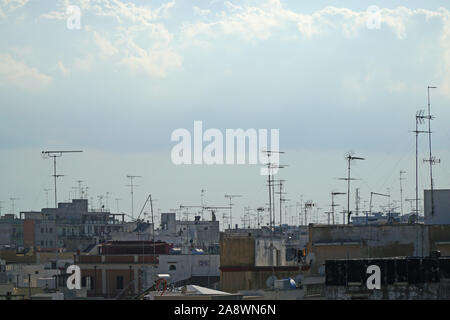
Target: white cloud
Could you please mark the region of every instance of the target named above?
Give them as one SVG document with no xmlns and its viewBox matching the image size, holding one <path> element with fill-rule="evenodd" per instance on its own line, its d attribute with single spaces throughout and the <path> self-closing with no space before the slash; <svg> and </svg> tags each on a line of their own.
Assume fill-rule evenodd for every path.
<svg viewBox="0 0 450 320">
<path fill-rule="evenodd" d="M 56 20 L 63 20 L 67 18 L 67 16 L 65 12 L 53 11 L 46 13 L 39 16 L 39 18 L 43 19 Z"/>
<path fill-rule="evenodd" d="M 60 69 L 61 74 L 65 76 L 69 74 L 70 72 L 70 70 L 64 66 L 64 64 L 60 61 L 59 60 L 57 64 L 59 71 Z"/>
<path fill-rule="evenodd" d="M 29 91 L 37 91 L 45 88 L 52 82 L 52 78 L 49 76 L 40 72 L 40 71 L 35 68 L 28 66 L 22 61 L 17 61 L 12 57 L 8 54 L 0 54 L 0 81 L 1 85 L 13 85 Z"/>
<path fill-rule="evenodd" d="M 357 37 L 360 31 L 367 30 L 367 23 L 372 16 L 370 11 L 356 11 L 346 8 L 340 8 L 329 6 L 309 14 L 299 13 L 285 8 L 280 0 L 268 0 L 259 6 L 239 5 L 226 1 L 225 5 L 228 11 L 217 15 L 217 21 L 185 23 L 182 28 L 183 35 L 189 38 L 201 35 L 210 37 L 214 35 L 233 34 L 246 40 L 253 39 L 266 40 L 270 38 L 276 30 L 284 33 L 293 32 L 292 26 L 295 26 L 295 30 L 305 37 L 341 31 L 345 37 Z M 436 11 L 421 9 L 412 10 L 402 6 L 394 9 L 381 8 L 378 15 L 381 27 L 393 30 L 398 39 L 405 39 L 407 26 L 414 16 L 424 15 L 428 19 L 435 17 L 444 17 L 448 12 L 443 7 Z"/>
<path fill-rule="evenodd" d="M 29 1 L 30 0 L 3 0 L 2 4 L 3 6 L 3 7 L 7 8 L 12 11 L 25 6 Z"/>
<path fill-rule="evenodd" d="M 110 41 L 107 39 L 99 35 L 98 33 L 94 31 L 93 36 L 95 44 L 96 43 L 100 50 L 102 55 L 105 56 L 112 56 L 118 53 L 118 49 L 112 45 Z"/>
<path fill-rule="evenodd" d="M 207 9 L 202 9 L 197 6 L 194 6 L 193 8 L 194 14 L 201 16 L 205 16 L 211 14 L 211 10 Z"/>
</svg>

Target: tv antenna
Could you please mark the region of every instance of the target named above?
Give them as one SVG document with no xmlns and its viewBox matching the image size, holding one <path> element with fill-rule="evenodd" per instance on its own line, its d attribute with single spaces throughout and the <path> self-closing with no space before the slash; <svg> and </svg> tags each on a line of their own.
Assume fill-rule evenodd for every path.
<svg viewBox="0 0 450 320">
<path fill-rule="evenodd" d="M 418 216 L 419 214 L 419 209 L 418 180 L 418 137 L 420 133 L 427 133 L 427 131 L 423 131 L 418 128 L 419 124 L 423 124 L 425 119 L 429 117 L 424 115 L 425 111 L 424 110 L 420 110 L 416 112 L 415 120 L 416 118 L 416 126 L 415 131 L 413 131 L 415 134 L 415 142 L 416 146 L 415 155 L 416 156 L 415 161 L 415 175 L 416 181 L 415 194 L 416 192 L 415 199 L 416 206 L 415 211 Z"/>
<path fill-rule="evenodd" d="M 119 204 L 120 200 L 123 200 L 120 198 L 115 198 L 116 204 L 116 208 L 117 212 L 121 212 L 119 210 Z"/>
<path fill-rule="evenodd" d="M 235 198 L 244 197 L 241 195 L 233 195 L 225 194 L 225 198 L 229 199 L 229 206 L 230 214 L 229 212 L 230 219 L 230 223 L 231 229 L 235 229 L 233 228 L 232 219 L 232 207 L 234 204 L 233 202 L 232 204 L 232 199 Z"/>
<path fill-rule="evenodd" d="M 389 199 L 388 207 L 390 207 L 390 195 L 388 194 L 384 194 L 373 192 L 371 192 L 370 198 L 369 211 L 371 215 L 372 213 L 372 201 L 373 195 L 384 196 L 384 197 L 388 197 Z"/>
<path fill-rule="evenodd" d="M 49 158 L 53 158 L 53 162 L 54 174 L 53 173 L 54 181 L 54 192 L 55 208 L 57 208 L 58 207 L 57 202 L 57 179 L 58 177 L 62 177 L 64 175 L 58 175 L 56 169 L 56 160 L 58 157 L 62 157 L 63 154 L 70 153 L 80 153 L 84 151 L 79 150 L 77 151 L 42 151 L 42 157 L 45 159 Z"/>
<path fill-rule="evenodd" d="M 332 218 L 332 223 L 334 226 L 335 222 L 335 212 L 334 208 L 339 205 L 337 204 L 335 204 L 334 199 L 335 196 L 340 195 L 344 195 L 347 193 L 339 192 L 331 192 L 332 203 L 331 206 L 332 212 L 331 210 Z M 345 214 L 344 217 L 344 222 L 343 222 L 345 225 Z M 331 221 L 328 221 L 328 225 L 330 222 Z"/>
<path fill-rule="evenodd" d="M 429 148 L 429 159 L 424 160 L 424 162 L 429 162 L 430 168 L 430 176 L 431 208 L 431 215 L 434 215 L 434 194 L 433 196 L 434 189 L 433 191 L 434 186 L 432 170 L 432 166 L 437 163 L 440 163 L 440 159 L 436 159 L 432 154 L 432 142 L 431 135 L 432 137 L 431 126 L 431 120 L 435 118 L 431 115 L 430 93 L 430 89 L 434 89 L 438 87 L 433 86 L 429 86 L 427 87 L 428 91 L 428 117 L 427 115 L 428 122 L 428 126 Z"/>
<path fill-rule="evenodd" d="M 350 181 L 352 180 L 356 180 L 351 178 L 351 162 L 354 160 L 365 160 L 365 158 L 353 156 L 354 152 L 348 152 L 345 157 L 348 163 L 348 174 L 347 178 L 340 178 L 340 180 L 344 180 L 347 181 L 347 207 L 348 223 L 350 223 L 350 219 L 349 219 L 351 214 L 350 209 Z M 344 225 L 345 223 L 345 215 L 344 217 Z"/>
<path fill-rule="evenodd" d="M 133 219 L 134 219 L 134 187 L 137 187 L 137 185 L 134 185 L 134 179 L 137 178 L 141 178 L 141 176 L 133 175 L 129 175 L 125 176 L 129 179 L 130 179 L 130 185 L 126 185 L 130 187 L 131 192 L 131 204 L 132 210 L 131 214 Z"/>
<path fill-rule="evenodd" d="M 44 190 L 46 194 L 46 208 L 49 208 L 49 197 L 48 192 L 52 190 L 53 189 L 44 189 Z"/>
<path fill-rule="evenodd" d="M 401 214 L 403 217 L 403 194 L 402 181 L 405 180 L 402 176 L 402 175 L 406 173 L 406 171 L 400 170 L 399 174 L 400 190 L 400 200 Z"/>
<path fill-rule="evenodd" d="M 11 197 L 10 199 L 12 208 L 12 212 L 11 212 L 15 217 L 15 201 L 21 200 L 20 199 L 15 197 Z"/>
</svg>

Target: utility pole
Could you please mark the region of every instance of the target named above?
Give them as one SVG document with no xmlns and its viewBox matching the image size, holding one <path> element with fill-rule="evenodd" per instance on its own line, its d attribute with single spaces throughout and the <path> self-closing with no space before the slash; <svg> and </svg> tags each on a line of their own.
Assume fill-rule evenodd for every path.
<svg viewBox="0 0 450 320">
<path fill-rule="evenodd" d="M 352 180 L 356 180 L 351 178 L 351 161 L 354 160 L 365 160 L 365 158 L 357 157 L 353 156 L 353 154 L 352 153 L 348 153 L 345 157 L 348 163 L 348 174 L 347 178 L 340 178 L 340 180 L 344 180 L 347 181 L 347 207 L 348 223 L 350 223 L 350 219 L 349 219 L 351 214 L 350 209 L 350 181 Z M 345 224 L 345 216 L 344 214 L 344 219 L 343 224 Z"/>
<path fill-rule="evenodd" d="M 232 222 L 232 207 L 234 204 L 233 205 L 232 200 L 233 198 L 244 197 L 241 195 L 233 195 L 225 194 L 225 198 L 229 199 L 229 206 L 230 214 L 229 212 L 230 218 L 230 228 L 233 229 L 234 229 Z"/>
<path fill-rule="evenodd" d="M 84 151 L 42 151 L 41 155 L 42 153 L 43 158 L 53 158 L 53 166 L 54 172 L 53 176 L 54 178 L 54 192 L 55 208 L 57 208 L 58 207 L 57 202 L 57 182 L 56 182 L 58 177 L 62 177 L 64 175 L 59 175 L 57 174 L 56 165 L 57 165 L 56 160 L 58 157 L 62 157 L 63 154 L 68 153 L 80 153 Z"/>
<path fill-rule="evenodd" d="M 130 187 L 131 192 L 131 203 L 132 215 L 131 213 L 133 220 L 134 218 L 134 187 L 136 187 L 138 186 L 133 184 L 135 178 L 141 178 L 141 176 L 133 175 L 128 175 L 126 176 L 129 180 L 130 178 L 130 185 L 126 185 Z"/>
<path fill-rule="evenodd" d="M 403 194 L 402 181 L 406 179 L 402 178 L 402 175 L 406 173 L 406 171 L 400 170 L 400 175 L 399 179 L 400 185 L 400 195 L 401 211 L 401 216 L 403 216 Z"/>
<path fill-rule="evenodd" d="M 5 202 L 0 200 L 0 218 L 1 216 L 1 211 L 3 207 L 2 208 L 2 203 Z"/>
</svg>

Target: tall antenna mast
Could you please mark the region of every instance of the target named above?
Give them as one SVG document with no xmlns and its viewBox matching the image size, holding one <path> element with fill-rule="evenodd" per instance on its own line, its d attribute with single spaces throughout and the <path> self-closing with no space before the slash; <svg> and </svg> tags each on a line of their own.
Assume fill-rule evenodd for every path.
<svg viewBox="0 0 450 320">
<path fill-rule="evenodd" d="M 355 203 L 356 209 L 355 207 L 356 215 L 357 216 L 359 215 L 360 201 L 359 188 L 356 188 L 355 191 Z"/>
<path fill-rule="evenodd" d="M 365 158 L 357 157 L 353 156 L 353 152 L 349 152 L 345 157 L 348 163 L 348 177 L 346 178 L 341 178 L 339 179 L 347 181 L 347 207 L 348 223 L 350 223 L 350 219 L 349 219 L 351 214 L 350 209 L 350 181 L 352 180 L 356 180 L 351 178 L 351 161 L 356 160 L 365 160 Z M 344 225 L 345 223 L 345 214 L 344 216 Z"/>
<path fill-rule="evenodd" d="M 283 154 L 284 152 L 276 150 L 263 150 L 260 152 L 266 153 L 268 158 L 268 162 L 263 165 L 267 166 L 268 179 L 269 199 L 269 211 L 270 227 L 271 231 L 274 224 L 275 207 L 274 192 L 274 184 L 272 170 L 276 168 L 281 168 L 285 167 L 283 166 L 274 165 L 271 161 L 270 157 L 275 153 L 279 154 Z"/>
<path fill-rule="evenodd" d="M 406 171 L 400 170 L 400 175 L 399 179 L 400 185 L 400 196 L 401 210 L 401 214 L 403 217 L 403 194 L 402 181 L 406 179 L 402 178 L 402 175 L 406 173 Z"/>
<path fill-rule="evenodd" d="M 118 213 L 120 212 L 119 209 L 119 201 L 123 199 L 117 198 L 115 198 L 116 204 L 116 209 Z"/>
<path fill-rule="evenodd" d="M 204 205 L 205 207 L 204 199 L 204 195 L 206 191 L 205 189 L 201 189 L 201 207 L 202 205 L 201 212 L 201 219 L 204 220 Z"/>
<path fill-rule="evenodd" d="M 241 195 L 231 195 L 225 194 L 225 198 L 229 199 L 229 206 L 230 214 L 229 212 L 230 218 L 230 225 L 231 229 L 233 229 L 232 218 L 232 207 L 234 204 L 233 205 L 232 200 L 233 198 L 244 197 Z"/>
<path fill-rule="evenodd" d="M 12 212 L 11 212 L 15 217 L 15 201 L 20 200 L 19 198 L 11 197 L 10 199 L 12 208 Z"/>
<path fill-rule="evenodd" d="M 424 120 L 428 118 L 428 116 L 424 116 L 424 110 L 420 110 L 416 112 L 416 127 L 415 131 L 413 131 L 415 134 L 416 153 L 415 166 L 415 171 L 416 181 L 415 194 L 416 192 L 415 199 L 415 212 L 419 217 L 419 209 L 418 180 L 418 137 L 420 133 L 427 133 L 427 131 L 422 131 L 418 129 L 419 124 L 423 124 Z"/>
<path fill-rule="evenodd" d="M 63 154 L 68 153 L 80 153 L 84 151 L 79 150 L 81 151 L 42 151 L 41 155 L 42 153 L 43 158 L 53 158 L 53 162 L 54 172 L 53 176 L 54 178 L 54 192 L 55 208 L 57 208 L 57 181 L 56 183 L 57 178 L 62 176 L 64 175 L 58 175 L 56 169 L 56 158 L 61 157 L 62 157 Z M 56 218 L 56 212 L 55 214 L 55 220 Z"/>
<path fill-rule="evenodd" d="M 134 219 L 134 187 L 137 187 L 137 185 L 134 185 L 133 180 L 136 178 L 141 178 L 141 176 L 133 175 L 129 175 L 125 176 L 129 179 L 130 179 L 130 185 L 126 185 L 130 187 L 131 192 L 131 199 L 132 219 Z"/>
<path fill-rule="evenodd" d="M 46 208 L 49 208 L 49 201 L 48 192 L 52 190 L 53 189 L 44 189 L 44 190 L 46 194 Z"/>
<path fill-rule="evenodd" d="M 434 187 L 432 171 L 432 166 L 437 163 L 440 163 L 440 159 L 436 159 L 436 158 L 432 156 L 432 143 L 431 134 L 432 136 L 431 127 L 431 121 L 434 117 L 431 116 L 430 92 L 430 89 L 438 88 L 433 86 L 429 86 L 427 87 L 428 91 L 428 117 L 427 115 L 428 121 L 428 126 L 429 148 L 429 159 L 428 159 L 424 161 L 429 162 L 430 166 L 430 185 L 431 191 L 430 189 L 431 195 L 431 215 L 434 215 L 434 206 L 433 187 Z"/>
<path fill-rule="evenodd" d="M 335 222 L 335 210 L 334 208 L 339 205 L 337 204 L 335 204 L 334 199 L 335 196 L 338 195 L 344 195 L 347 193 L 339 192 L 333 192 L 331 193 L 332 199 L 332 205 L 331 203 L 332 212 L 331 210 L 332 216 L 332 223 L 334 226 Z M 344 223 L 345 225 L 345 220 Z"/>
<path fill-rule="evenodd" d="M 2 203 L 5 202 L 0 200 L 0 218 L 1 216 L 1 211 L 3 207 L 2 208 Z"/>
<path fill-rule="evenodd" d="M 79 199 L 83 199 L 83 193 L 82 182 L 85 182 L 82 180 L 77 180 L 78 186 L 78 195 Z"/>
</svg>

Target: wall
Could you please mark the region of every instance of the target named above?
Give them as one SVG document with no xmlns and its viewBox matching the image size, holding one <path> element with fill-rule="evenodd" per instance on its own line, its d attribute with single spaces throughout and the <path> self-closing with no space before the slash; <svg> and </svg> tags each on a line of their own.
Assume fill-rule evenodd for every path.
<svg viewBox="0 0 450 320">
<path fill-rule="evenodd" d="M 220 259 L 220 255 L 159 255 L 159 265 L 157 271 L 159 273 L 170 274 L 172 283 L 188 279 L 192 277 L 218 277 L 220 274 L 219 269 Z M 176 270 L 170 270 L 172 265 Z"/>
<path fill-rule="evenodd" d="M 24 221 L 24 247 L 26 248 L 30 248 L 34 247 L 35 243 L 35 227 L 34 220 L 27 219 L 25 220 Z"/>
<path fill-rule="evenodd" d="M 444 190 L 433 190 L 434 206 L 434 215 L 431 215 L 431 194 L 430 190 L 424 190 L 424 202 L 425 220 L 425 224 L 450 224 L 450 190 Z"/>
<path fill-rule="evenodd" d="M 220 264 L 222 267 L 233 266 L 255 266 L 255 241 L 254 237 L 250 236 L 230 236 L 224 233 L 220 233 Z"/>
</svg>

